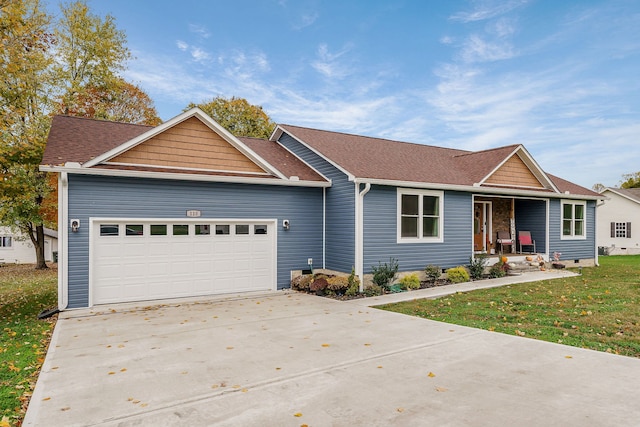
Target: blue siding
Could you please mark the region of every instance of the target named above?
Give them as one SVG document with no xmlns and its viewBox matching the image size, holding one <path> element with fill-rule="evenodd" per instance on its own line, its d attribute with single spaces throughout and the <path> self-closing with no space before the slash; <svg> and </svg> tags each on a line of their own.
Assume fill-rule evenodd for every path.
<svg viewBox="0 0 640 427">
<path fill-rule="evenodd" d="M 350 272 L 355 263 L 355 183 L 348 181 L 348 176 L 309 149 L 287 134 L 283 134 L 279 140 L 282 145 L 326 177 L 332 180 L 332 186 L 326 189 L 326 268 L 339 271 Z"/>
<path fill-rule="evenodd" d="M 184 218 L 187 209 L 201 210 L 203 218 L 244 218 L 277 219 L 277 267 L 277 287 L 281 289 L 290 286 L 290 270 L 307 269 L 307 258 L 322 259 L 322 188 L 316 188 L 215 183 L 146 179 L 101 177 L 69 175 L 69 218 L 80 218 L 82 226 L 77 233 L 69 233 L 69 308 L 84 307 L 88 305 L 89 243 L 89 217 L 174 218 Z M 283 219 L 290 219 L 291 229 L 284 231 L 280 225 Z"/>
<path fill-rule="evenodd" d="M 459 192 L 444 192 L 444 243 L 397 243 L 397 188 L 389 186 L 378 186 L 374 185 L 364 198 L 364 273 L 371 273 L 371 266 L 377 265 L 379 261 L 386 262 L 391 257 L 398 259 L 400 271 L 422 270 L 426 266 L 430 264 L 445 268 L 468 264 L 472 249 L 472 198 L 471 194 Z"/>
<path fill-rule="evenodd" d="M 591 259 L 595 258 L 595 242 L 596 236 L 595 227 L 596 203 L 593 201 L 587 201 L 586 216 L 586 239 L 582 240 L 561 240 L 561 201 L 556 199 L 550 201 L 550 257 L 555 252 L 561 252 L 561 260 L 568 260 Z"/>
<path fill-rule="evenodd" d="M 530 231 L 532 238 L 535 242 L 537 252 L 544 253 L 546 249 L 546 200 L 515 199 L 515 214 L 516 236 L 518 231 Z"/>
</svg>

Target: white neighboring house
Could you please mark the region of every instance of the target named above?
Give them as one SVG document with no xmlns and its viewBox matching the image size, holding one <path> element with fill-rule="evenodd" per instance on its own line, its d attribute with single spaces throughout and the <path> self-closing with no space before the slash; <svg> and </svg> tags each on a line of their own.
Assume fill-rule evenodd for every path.
<svg viewBox="0 0 640 427">
<path fill-rule="evenodd" d="M 29 237 L 13 231 L 8 227 L 0 227 L 0 263 L 17 263 L 15 264 L 27 263 L 36 264 L 36 256 L 34 247 Z M 50 262 L 54 261 L 54 252 L 58 252 L 58 235 L 57 231 L 46 228 L 44 229 L 45 239 L 45 261 Z"/>
<path fill-rule="evenodd" d="M 605 254 L 611 255 L 640 254 L 640 188 L 624 189 L 607 187 L 600 193 L 609 198 L 597 207 L 597 247 L 604 248 Z"/>
</svg>

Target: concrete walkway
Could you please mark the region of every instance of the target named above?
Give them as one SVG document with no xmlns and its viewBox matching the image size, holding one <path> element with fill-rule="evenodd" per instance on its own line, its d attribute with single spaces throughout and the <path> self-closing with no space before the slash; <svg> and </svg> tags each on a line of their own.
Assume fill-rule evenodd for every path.
<svg viewBox="0 0 640 427">
<path fill-rule="evenodd" d="M 577 276 L 579 274 L 566 270 L 558 270 L 533 271 L 511 276 L 507 276 L 500 278 L 481 280 L 441 286 L 413 291 L 382 295 L 382 296 L 359 299 L 348 301 L 356 304 L 371 307 L 379 305 L 411 300 L 426 299 L 431 299 L 453 294 L 460 292 L 467 292 L 479 289 L 485 289 L 506 286 L 512 284 L 522 283 L 555 279 Z"/>
<path fill-rule="evenodd" d="M 342 302 L 290 291 L 187 301 L 170 301 L 150 307 L 130 304 L 62 312 L 24 423 L 28 426 L 386 426 L 637 426 L 640 414 L 637 396 L 640 379 L 640 360 L 426 320 L 367 307 L 361 300 Z"/>
</svg>

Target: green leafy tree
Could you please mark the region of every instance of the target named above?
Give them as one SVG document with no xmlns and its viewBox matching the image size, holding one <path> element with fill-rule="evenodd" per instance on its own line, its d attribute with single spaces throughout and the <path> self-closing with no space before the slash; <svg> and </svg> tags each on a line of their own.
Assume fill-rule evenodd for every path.
<svg viewBox="0 0 640 427">
<path fill-rule="evenodd" d="M 50 122 L 47 112 L 49 100 L 51 54 L 48 53 L 54 40 L 48 28 L 50 20 L 37 0 L 2 0 L 0 4 L 0 35 L 2 46 L 0 54 L 0 130 L 2 138 L 0 152 L 0 223 L 13 229 L 18 229 L 31 240 L 36 249 L 37 261 L 36 268 L 46 268 L 44 257 L 44 224 L 39 207 L 47 194 L 46 175 L 38 170 Z"/>
<path fill-rule="evenodd" d="M 260 106 L 250 104 L 246 99 L 233 97 L 229 99 L 220 96 L 214 98 L 210 101 L 198 104 L 190 103 L 184 111 L 198 107 L 235 136 L 244 136 L 262 138 L 268 138 L 275 127 L 275 123 L 271 119 Z"/>
<path fill-rule="evenodd" d="M 56 26 L 55 33 L 57 44 L 57 59 L 56 64 L 53 68 L 61 98 L 62 112 L 66 114 L 71 111 L 81 111 L 82 101 L 88 96 L 87 92 L 99 88 L 108 88 L 120 81 L 118 73 L 125 70 L 127 61 L 132 57 L 126 45 L 126 37 L 125 33 L 117 29 L 114 18 L 110 15 L 103 18 L 91 13 L 85 1 L 76 1 L 66 5 L 61 5 L 62 16 Z"/>
<path fill-rule="evenodd" d="M 640 171 L 638 172 L 627 174 L 623 174 L 623 180 L 620 185 L 621 188 L 627 188 L 625 189 L 634 188 L 640 188 Z"/>
</svg>

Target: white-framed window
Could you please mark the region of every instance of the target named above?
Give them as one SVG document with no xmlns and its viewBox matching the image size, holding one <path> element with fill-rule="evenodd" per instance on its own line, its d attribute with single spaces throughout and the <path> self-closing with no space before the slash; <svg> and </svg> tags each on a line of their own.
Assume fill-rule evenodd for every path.
<svg viewBox="0 0 640 427">
<path fill-rule="evenodd" d="M 586 239 L 586 202 L 582 201 L 561 201 L 562 218 L 561 239 Z"/>
<path fill-rule="evenodd" d="M 11 236 L 0 236 L 0 248 L 11 248 L 13 240 Z"/>
<path fill-rule="evenodd" d="M 444 193 L 441 191 L 419 190 L 413 189 L 398 189 L 397 196 L 397 239 L 398 243 L 416 243 L 443 242 L 443 229 Z"/>
</svg>

